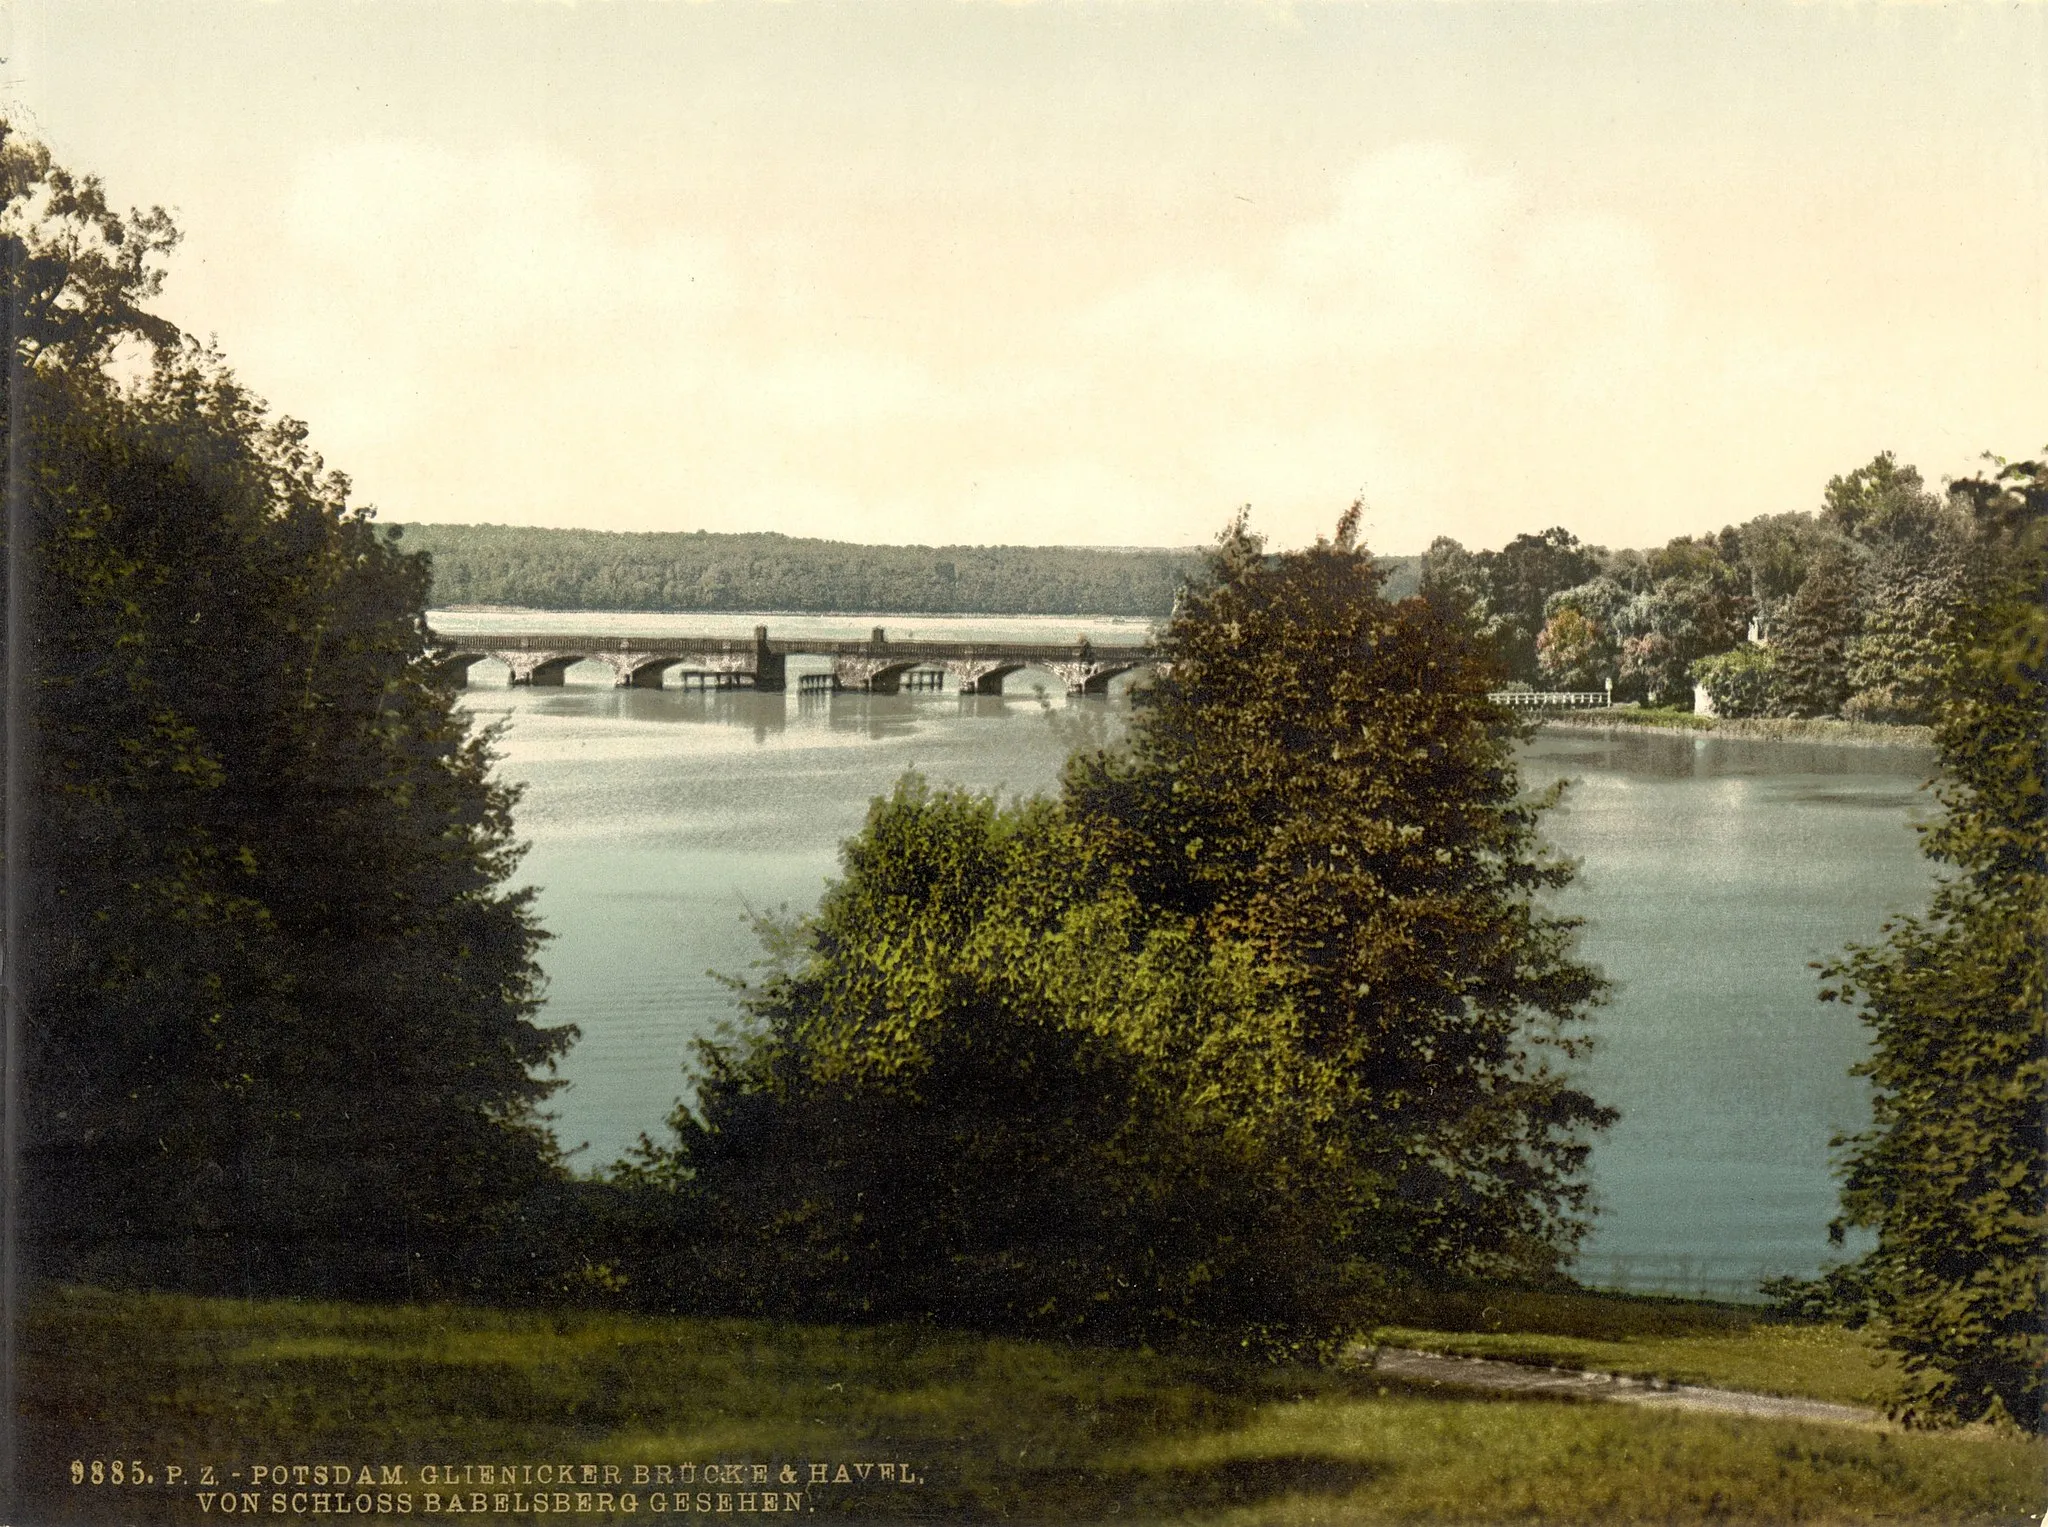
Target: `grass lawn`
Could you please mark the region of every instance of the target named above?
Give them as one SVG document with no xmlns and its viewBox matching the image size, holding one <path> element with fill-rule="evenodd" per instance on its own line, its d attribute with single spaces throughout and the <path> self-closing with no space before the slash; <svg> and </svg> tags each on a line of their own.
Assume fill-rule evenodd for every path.
<svg viewBox="0 0 2048 1527">
<path fill-rule="evenodd" d="M 1399 1322 L 1376 1329 L 1371 1339 L 1384 1344 L 1882 1408 L 1900 1372 L 1892 1356 L 1867 1335 L 1840 1327 L 1772 1321 L 1761 1310 L 1687 1300 L 1588 1293 L 1503 1293 L 1486 1296 L 1440 1297 L 1401 1312 Z"/>
<path fill-rule="evenodd" d="M 1751 739 L 1933 748 L 1933 731 L 1927 726 L 1857 722 L 1834 718 L 1734 718 L 1709 716 L 1666 708 L 1618 707 L 1545 715 L 1545 723 L 1566 728 L 1599 728 L 1623 726 L 1672 731 L 1694 731 Z"/>
<path fill-rule="evenodd" d="M 1203 1362 L 893 1327 L 849 1330 L 749 1322 L 441 1307 L 242 1302 L 45 1287 L 29 1298 L 21 1337 L 24 1521 L 202 1522 L 225 1514 L 219 1494 L 201 1514 L 200 1469 L 262 1515 L 314 1514 L 312 1473 L 280 1490 L 253 1471 L 341 1465 L 402 1471 L 362 1496 L 367 1520 L 435 1513 L 432 1519 L 538 1520 L 536 1493 L 583 1519 L 633 1521 L 741 1514 L 771 1494 L 820 1519 L 953 1522 L 1466 1523 L 2029 1521 L 2042 1509 L 2044 1451 L 2036 1443 L 1992 1433 L 1930 1434 L 1678 1414 L 1591 1403 L 1439 1397 L 1380 1383 L 1372 1374 Z M 90 1484 L 90 1464 L 118 1458 L 142 1463 L 146 1484 Z M 1598 1302 L 1562 1302 L 1548 1323 L 1598 1327 Z M 526 1469 L 573 1471 L 576 1490 L 559 1494 Z M 1615 1318 L 1652 1326 L 1670 1315 L 1625 1312 Z M 1532 1302 L 1515 1323 L 1542 1323 Z M 89 1482 L 69 1484 L 74 1459 Z M 461 1487 L 438 1483 L 452 1465 Z"/>
</svg>

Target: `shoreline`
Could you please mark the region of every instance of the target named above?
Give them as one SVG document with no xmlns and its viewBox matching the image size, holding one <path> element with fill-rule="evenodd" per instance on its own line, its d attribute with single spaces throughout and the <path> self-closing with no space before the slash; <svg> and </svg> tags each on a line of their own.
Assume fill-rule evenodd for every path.
<svg viewBox="0 0 2048 1527">
<path fill-rule="evenodd" d="M 1605 733 L 1655 732 L 1660 734 L 1840 746 L 1892 748 L 1931 753 L 1936 749 L 1931 726 L 1889 725 L 1824 718 L 1748 718 L 1690 717 L 1686 720 L 1621 720 L 1597 711 L 1542 717 L 1539 725 L 1577 731 L 1597 731 Z"/>
</svg>

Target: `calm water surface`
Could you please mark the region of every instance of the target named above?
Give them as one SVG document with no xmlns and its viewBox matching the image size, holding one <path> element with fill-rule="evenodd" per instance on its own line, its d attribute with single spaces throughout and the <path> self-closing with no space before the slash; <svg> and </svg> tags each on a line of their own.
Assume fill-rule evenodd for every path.
<svg viewBox="0 0 2048 1527">
<path fill-rule="evenodd" d="M 1595 1018 L 1601 1044 L 1585 1068 L 1588 1088 L 1624 1116 L 1597 1144 L 1592 1178 L 1602 1211 L 1583 1265 L 1592 1277 L 1754 1277 L 1756 1270 L 1810 1271 L 1829 1255 L 1824 1228 L 1835 1209 L 1829 1138 L 1866 1121 L 1864 1084 L 1845 1074 L 1865 1046 L 1853 1012 L 1816 1001 L 1812 962 L 1877 933 L 1886 914 L 1924 906 L 1929 881 L 1911 826 L 1931 813 L 1925 752 L 1550 730 L 1525 751 L 1527 782 L 1574 781 L 1547 832 L 1583 869 L 1560 906 L 1586 919 L 1582 950 L 1617 982 L 1616 999 Z M 501 666 L 478 664 L 466 702 L 483 719 L 505 718 L 502 773 L 526 786 L 517 821 L 532 848 L 523 866 L 549 930 L 547 1020 L 576 1022 L 583 1036 L 564 1064 L 557 1128 L 591 1167 L 612 1159 L 661 1121 L 684 1088 L 690 1041 L 732 1013 L 731 996 L 709 971 L 744 973 L 755 951 L 746 910 L 812 906 L 873 797 L 913 766 L 935 781 L 1009 793 L 1049 789 L 1078 729 L 1121 726 L 1121 701 L 1066 701 L 1050 675 L 1016 674 L 1003 697 L 799 695 L 788 695 L 616 690 L 606 668 L 581 664 L 563 689 L 506 689 Z M 669 618 L 678 629 L 860 636 L 885 621 L 891 636 L 1132 639 L 1143 625 L 1119 620 L 738 616 Z M 599 616 L 436 616 L 439 630 L 591 628 Z"/>
</svg>

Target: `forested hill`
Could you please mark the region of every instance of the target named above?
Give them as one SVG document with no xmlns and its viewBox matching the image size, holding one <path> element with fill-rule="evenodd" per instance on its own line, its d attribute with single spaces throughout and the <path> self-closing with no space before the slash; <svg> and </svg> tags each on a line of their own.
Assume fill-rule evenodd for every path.
<svg viewBox="0 0 2048 1527">
<path fill-rule="evenodd" d="M 1137 549 L 1007 546 L 885 546 L 796 538 L 770 533 L 625 533 L 487 525 L 404 525 L 403 546 L 433 553 L 435 606 L 502 605 L 544 609 L 668 611 L 698 610 L 1166 616 L 1184 579 L 1201 561 L 1200 549 Z"/>
</svg>

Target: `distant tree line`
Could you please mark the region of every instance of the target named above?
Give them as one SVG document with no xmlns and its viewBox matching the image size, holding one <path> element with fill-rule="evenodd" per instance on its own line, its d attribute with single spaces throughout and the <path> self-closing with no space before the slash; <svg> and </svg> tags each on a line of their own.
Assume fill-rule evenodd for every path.
<svg viewBox="0 0 2048 1527">
<path fill-rule="evenodd" d="M 896 546 L 795 538 L 773 533 L 652 532 L 624 533 L 492 525 L 407 524 L 401 527 L 409 550 L 429 552 L 434 566 L 433 601 L 437 606 L 500 605 L 547 610 L 873 612 L 924 614 L 1111 615 L 1164 618 L 1204 554 L 1198 549 L 1130 549 L 1042 546 Z M 1396 578 L 1413 557 L 1383 562 Z"/>
<path fill-rule="evenodd" d="M 1420 584 L 1431 599 L 1467 607 L 1493 639 L 1512 681 L 1543 689 L 1600 690 L 1611 684 L 1616 699 L 1691 708 L 1695 683 L 1703 687 L 1719 714 L 1836 717 L 1881 722 L 1929 723 L 1940 708 L 1937 677 L 1951 641 L 1953 615 L 1985 584 L 1987 543 L 1967 502 L 1929 490 L 1916 470 L 1886 454 L 1827 483 L 1820 511 L 1765 515 L 1703 535 L 1679 537 L 1650 552 L 1586 546 L 1564 528 L 1519 535 L 1499 550 L 1472 553 L 1450 538 L 1439 538 L 1422 558 Z"/>
<path fill-rule="evenodd" d="M 619 533 L 506 526 L 425 524 L 403 526 L 408 549 L 430 552 L 434 568 L 433 599 L 437 605 L 492 604 L 532 608 L 637 611 L 771 611 L 1166 616 L 1187 575 L 1200 563 L 1200 551 L 1007 546 L 882 546 L 790 537 L 771 533 Z"/>
</svg>

